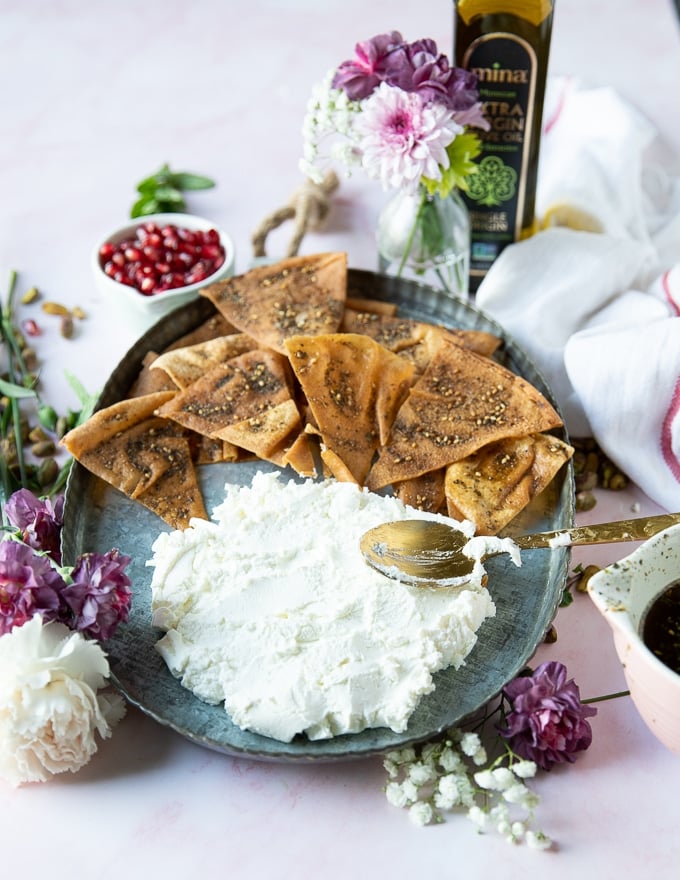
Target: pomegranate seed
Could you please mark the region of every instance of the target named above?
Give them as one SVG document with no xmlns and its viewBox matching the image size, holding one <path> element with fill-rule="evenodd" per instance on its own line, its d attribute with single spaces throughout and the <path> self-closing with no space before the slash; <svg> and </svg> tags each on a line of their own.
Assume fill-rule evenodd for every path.
<svg viewBox="0 0 680 880">
<path fill-rule="evenodd" d="M 42 334 L 41 329 L 34 319 L 27 319 L 21 322 L 21 327 L 24 333 L 30 337 L 34 337 Z"/>
<path fill-rule="evenodd" d="M 106 242 L 100 249 L 100 263 L 105 274 L 121 284 L 135 288 L 143 295 L 149 296 L 195 283 L 201 283 L 223 265 L 225 256 L 218 232 L 214 229 L 203 231 L 192 230 L 169 224 L 160 227 L 152 221 L 147 221 L 136 228 L 134 236 L 117 244 Z"/>
<path fill-rule="evenodd" d="M 114 244 L 108 242 L 100 247 L 99 253 L 100 259 L 104 262 L 109 261 L 115 250 Z"/>
</svg>

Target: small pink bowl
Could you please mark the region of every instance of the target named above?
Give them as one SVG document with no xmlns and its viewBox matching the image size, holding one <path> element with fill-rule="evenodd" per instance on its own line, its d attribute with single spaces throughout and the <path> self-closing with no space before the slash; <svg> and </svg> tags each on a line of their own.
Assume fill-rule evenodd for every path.
<svg viewBox="0 0 680 880">
<path fill-rule="evenodd" d="M 595 574 L 589 581 L 588 590 L 593 601 L 612 628 L 616 650 L 624 669 L 624 674 L 635 706 L 652 733 L 673 752 L 680 754 L 680 676 L 655 656 L 642 639 L 645 616 L 654 601 L 674 582 L 680 579 L 680 524 L 663 531 L 643 543 L 630 555 Z"/>
</svg>

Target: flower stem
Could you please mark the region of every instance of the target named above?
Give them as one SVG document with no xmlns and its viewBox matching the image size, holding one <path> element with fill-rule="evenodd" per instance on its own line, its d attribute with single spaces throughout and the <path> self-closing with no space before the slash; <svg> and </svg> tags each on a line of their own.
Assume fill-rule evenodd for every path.
<svg viewBox="0 0 680 880">
<path fill-rule="evenodd" d="M 404 251 L 397 273 L 397 277 L 400 277 L 404 269 L 413 244 L 416 231 L 420 223 L 426 205 L 427 197 L 425 190 L 421 190 L 420 199 L 414 221 L 408 237 Z"/>
<path fill-rule="evenodd" d="M 617 692 L 592 698 L 584 699 L 580 700 L 583 704 L 587 704 L 606 701 L 630 695 L 630 691 L 626 690 L 626 691 Z"/>
</svg>

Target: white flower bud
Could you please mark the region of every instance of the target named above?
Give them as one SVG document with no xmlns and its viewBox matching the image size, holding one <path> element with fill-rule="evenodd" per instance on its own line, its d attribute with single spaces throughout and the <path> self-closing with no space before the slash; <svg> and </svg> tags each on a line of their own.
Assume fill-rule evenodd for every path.
<svg viewBox="0 0 680 880">
<path fill-rule="evenodd" d="M 545 850 L 549 849 L 552 844 L 552 840 L 541 831 L 535 831 L 528 830 L 525 837 L 527 845 L 532 849 Z"/>
<path fill-rule="evenodd" d="M 408 768 L 408 779 L 416 785 L 421 786 L 431 781 L 435 775 L 433 768 L 427 764 L 420 762 L 415 762 Z"/>
<path fill-rule="evenodd" d="M 409 805 L 409 802 L 401 785 L 395 782 L 390 782 L 385 788 L 385 794 L 387 799 L 390 804 L 396 807 L 403 808 Z"/>
<path fill-rule="evenodd" d="M 528 760 L 520 760 L 511 765 L 511 769 L 517 777 L 525 779 L 534 777 L 537 771 L 537 766 L 535 762 Z"/>
<path fill-rule="evenodd" d="M 409 812 L 409 818 L 416 824 L 422 826 L 429 824 L 434 819 L 434 815 L 431 804 L 425 802 L 417 802 L 410 807 Z"/>
</svg>

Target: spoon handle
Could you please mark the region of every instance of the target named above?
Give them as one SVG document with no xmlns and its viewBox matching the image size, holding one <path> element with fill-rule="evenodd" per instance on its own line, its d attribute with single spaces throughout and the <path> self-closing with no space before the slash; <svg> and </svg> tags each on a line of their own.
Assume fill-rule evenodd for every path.
<svg viewBox="0 0 680 880">
<path fill-rule="evenodd" d="M 563 538 L 566 546 L 584 544 L 610 543 L 628 541 L 644 540 L 673 525 L 680 523 L 680 513 L 663 514 L 629 519 L 562 530 L 531 534 L 513 537 L 513 541 L 522 549 L 542 548 L 550 546 L 551 541 Z"/>
</svg>

